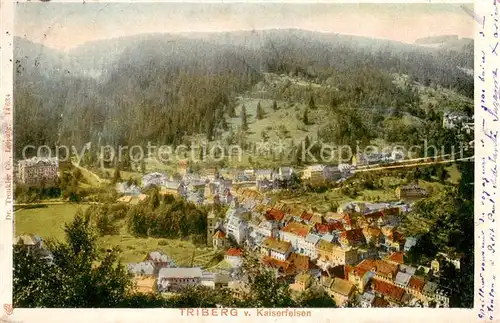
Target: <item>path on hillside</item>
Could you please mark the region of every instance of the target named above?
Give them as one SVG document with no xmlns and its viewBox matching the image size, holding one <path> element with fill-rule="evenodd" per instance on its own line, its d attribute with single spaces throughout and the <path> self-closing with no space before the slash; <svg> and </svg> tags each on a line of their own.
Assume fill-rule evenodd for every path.
<svg viewBox="0 0 500 323">
<path fill-rule="evenodd" d="M 442 160 L 441 161 L 437 160 L 438 161 L 423 162 L 408 164 L 408 162 L 412 162 L 414 160 L 409 160 L 405 161 L 405 163 L 401 165 L 393 165 L 377 167 L 379 165 L 373 165 L 370 167 L 363 168 L 354 170 L 354 173 L 361 172 L 374 171 L 392 169 L 421 166 L 439 164 L 452 163 L 462 161 L 467 161 L 474 160 L 474 156 L 463 158 L 460 159 Z"/>
</svg>

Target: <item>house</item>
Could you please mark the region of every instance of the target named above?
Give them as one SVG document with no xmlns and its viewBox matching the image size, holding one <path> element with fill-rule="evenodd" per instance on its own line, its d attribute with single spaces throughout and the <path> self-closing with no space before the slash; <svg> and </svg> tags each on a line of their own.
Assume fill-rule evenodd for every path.
<svg viewBox="0 0 500 323">
<path fill-rule="evenodd" d="M 141 192 L 140 188 L 138 186 L 131 184 L 133 185 L 129 185 L 125 182 L 121 182 L 123 183 L 117 183 L 115 186 L 117 193 L 122 194 L 126 196 L 131 196 L 129 195 L 135 196 L 139 195 Z"/>
<path fill-rule="evenodd" d="M 280 239 L 286 241 L 290 242 L 292 246 L 297 252 L 302 253 L 304 252 L 302 244 L 301 245 L 302 248 L 299 248 L 299 241 L 303 241 L 310 231 L 310 227 L 306 225 L 296 222 L 292 221 L 280 230 L 279 233 Z"/>
<path fill-rule="evenodd" d="M 349 301 L 354 295 L 354 289 L 355 289 L 353 284 L 347 280 L 339 278 L 334 278 L 329 290 L 332 297 L 337 305 L 337 306 L 342 307 L 346 306 Z"/>
<path fill-rule="evenodd" d="M 214 234 L 211 240 L 210 238 L 210 241 L 212 241 L 212 246 L 213 244 L 214 249 L 222 249 L 226 248 L 229 244 L 229 242 L 224 232 L 220 230 L 217 230 Z"/>
<path fill-rule="evenodd" d="M 56 184 L 58 180 L 59 176 L 59 163 L 57 158 L 50 158 L 32 157 L 32 158 L 18 161 L 18 165 L 17 174 L 19 183 L 29 186 L 52 186 Z"/>
<path fill-rule="evenodd" d="M 178 291 L 184 288 L 197 285 L 201 283 L 202 275 L 202 270 L 199 268 L 161 268 L 158 275 L 157 288 L 159 292 L 165 292 Z"/>
<path fill-rule="evenodd" d="M 342 172 L 339 168 L 338 166 L 325 166 L 323 170 L 323 179 L 336 181 L 342 178 Z"/>
<path fill-rule="evenodd" d="M 160 187 L 160 191 L 159 193 L 163 195 L 172 195 L 176 197 L 181 197 L 185 196 L 186 192 L 185 186 L 180 183 L 181 182 L 169 181 L 165 181 Z"/>
<path fill-rule="evenodd" d="M 318 257 L 322 262 L 326 262 L 332 266 L 343 265 L 347 264 L 350 265 L 357 263 L 357 250 L 349 247 L 345 248 L 323 240 L 320 240 L 316 246 L 316 250 Z"/>
<path fill-rule="evenodd" d="M 450 298 L 451 294 L 451 290 L 447 288 L 440 286 L 438 286 L 437 290 L 436 288 L 435 298 L 438 307 L 442 307 L 447 308 L 449 307 Z"/>
<path fill-rule="evenodd" d="M 295 283 L 290 286 L 293 290 L 297 291 L 302 292 L 306 290 L 311 286 L 313 279 L 311 275 L 302 273 L 298 274 L 295 278 Z"/>
<path fill-rule="evenodd" d="M 259 223 L 257 228 L 256 231 L 260 234 L 265 237 L 271 237 L 275 238 L 279 237 L 279 230 L 277 222 L 276 222 L 272 220 L 268 220 L 266 219 Z"/>
<path fill-rule="evenodd" d="M 241 266 L 243 261 L 242 256 L 243 252 L 241 249 L 237 248 L 230 248 L 225 252 L 224 259 L 227 262 L 234 268 L 239 267 Z"/>
<path fill-rule="evenodd" d="M 367 243 L 376 246 L 380 245 L 382 233 L 380 229 L 376 227 L 367 227 L 362 229 L 363 234 Z"/>
<path fill-rule="evenodd" d="M 412 276 L 409 281 L 407 287 L 406 285 L 406 290 L 407 292 L 415 297 L 420 300 L 423 300 L 423 289 L 426 283 L 424 279 L 421 278 L 416 276 Z"/>
<path fill-rule="evenodd" d="M 360 297 L 360 306 L 363 308 L 371 308 L 374 301 L 376 296 L 371 292 L 364 292 Z"/>
<path fill-rule="evenodd" d="M 422 294 L 426 299 L 427 301 L 434 300 L 436 297 L 436 291 L 438 288 L 438 284 L 430 281 L 427 281 L 424 286 L 422 290 Z"/>
<path fill-rule="evenodd" d="M 287 260 L 289 262 L 293 265 L 297 273 L 306 273 L 310 274 L 314 276 L 319 276 L 321 272 L 317 266 L 313 263 L 312 263 L 310 258 L 306 256 L 295 253 L 292 252 L 289 256 Z"/>
<path fill-rule="evenodd" d="M 201 179 L 211 181 L 213 181 L 218 178 L 218 173 L 216 168 L 206 168 L 202 170 L 202 172 Z"/>
<path fill-rule="evenodd" d="M 123 196 L 117 199 L 116 203 L 130 204 L 131 200 L 132 202 L 133 196 L 131 195 L 125 195 L 127 196 Z"/>
<path fill-rule="evenodd" d="M 255 179 L 258 180 L 263 180 L 265 179 L 269 181 L 273 180 L 274 176 L 273 177 L 274 173 L 272 169 L 261 169 L 255 171 Z"/>
<path fill-rule="evenodd" d="M 315 181 L 321 181 L 325 179 L 324 176 L 324 172 L 325 166 L 323 165 L 313 165 L 306 167 L 303 172 L 302 179 L 306 180 Z"/>
<path fill-rule="evenodd" d="M 32 252 L 36 250 L 41 250 L 42 248 L 42 241 L 41 237 L 34 235 L 22 235 L 17 237 L 14 241 L 14 245 L 21 245 L 27 248 L 28 253 Z"/>
<path fill-rule="evenodd" d="M 200 285 L 208 287 L 212 289 L 218 289 L 222 288 L 229 287 L 230 280 L 231 278 L 228 272 L 219 272 L 215 273 L 203 271 L 202 276 L 200 281 Z"/>
<path fill-rule="evenodd" d="M 388 301 L 381 297 L 376 296 L 372 304 L 372 307 L 375 308 L 386 308 L 390 307 L 390 303 Z"/>
<path fill-rule="evenodd" d="M 312 259 L 316 259 L 318 255 L 317 256 L 316 246 L 318 242 L 319 242 L 321 238 L 317 235 L 312 233 L 309 233 L 303 240 L 299 240 L 298 247 L 299 251 L 303 251 L 301 253 L 307 256 Z"/>
<path fill-rule="evenodd" d="M 386 260 L 386 261 L 396 265 L 404 264 L 404 253 L 402 252 L 394 252 L 384 259 Z"/>
<path fill-rule="evenodd" d="M 293 172 L 293 168 L 289 167 L 280 167 L 278 170 L 277 177 L 278 179 L 283 180 L 288 180 L 292 178 Z"/>
<path fill-rule="evenodd" d="M 144 262 L 135 263 L 131 263 L 127 265 L 128 271 L 134 275 L 135 276 L 142 276 L 140 277 L 147 276 L 154 276 L 155 272 L 155 264 L 151 261 L 142 261 Z"/>
<path fill-rule="evenodd" d="M 418 241 L 418 239 L 414 237 L 407 237 L 406 240 L 404 247 L 404 251 L 406 252 L 410 251 L 410 249 L 416 245 Z"/>
<path fill-rule="evenodd" d="M 259 192 L 263 192 L 268 191 L 274 189 L 274 182 L 266 178 L 262 179 L 257 179 L 256 182 L 256 187 Z"/>
<path fill-rule="evenodd" d="M 461 261 L 463 257 L 463 255 L 462 254 L 454 253 L 449 253 L 439 252 L 438 255 L 442 257 L 448 262 L 452 264 L 457 270 L 460 270 L 461 265 Z"/>
<path fill-rule="evenodd" d="M 267 210 L 265 214 L 266 219 L 270 221 L 275 221 L 276 223 L 280 223 L 283 219 L 285 215 L 286 214 L 282 211 L 276 208 L 270 208 L 272 209 Z"/>
<path fill-rule="evenodd" d="M 287 281 L 291 282 L 294 276 L 297 275 L 297 270 L 289 261 L 277 259 L 273 257 L 267 256 L 262 257 L 262 264 L 266 267 L 274 271 L 276 277 L 284 278 Z"/>
<path fill-rule="evenodd" d="M 443 128 L 449 129 L 462 128 L 465 124 L 470 123 L 471 119 L 472 118 L 469 118 L 465 112 L 459 111 L 446 111 L 443 115 Z"/>
<path fill-rule="evenodd" d="M 402 272 L 401 271 L 397 273 L 395 278 L 394 281 L 395 284 L 400 287 L 405 288 L 407 287 L 412 276 L 411 274 Z"/>
<path fill-rule="evenodd" d="M 373 293 L 380 297 L 384 297 L 391 305 L 396 306 L 402 304 L 404 295 L 405 295 L 405 290 L 402 288 L 394 285 L 387 282 L 376 279 L 372 279 L 371 285 Z"/>
<path fill-rule="evenodd" d="M 215 232 L 219 226 L 215 213 L 212 211 L 210 211 L 207 216 L 207 242 L 209 243 L 213 242 L 212 241 L 213 236 L 214 238 Z"/>
<path fill-rule="evenodd" d="M 152 186 L 156 186 L 159 187 L 164 186 L 164 185 L 168 180 L 168 175 L 156 172 L 155 172 L 153 173 L 149 173 L 143 176 L 142 183 L 142 184 L 144 188 L 148 188 Z"/>
<path fill-rule="evenodd" d="M 155 270 L 155 274 L 157 274 L 160 269 L 165 268 L 171 268 L 176 267 L 176 265 L 174 261 L 169 257 L 162 252 L 160 251 L 153 251 L 155 252 L 151 252 L 145 257 L 144 261 L 146 262 L 149 261 L 153 263 Z"/>
<path fill-rule="evenodd" d="M 428 193 L 425 189 L 421 187 L 417 184 L 412 184 L 410 185 L 406 185 L 396 188 L 395 192 L 398 199 L 403 200 L 413 201 L 414 200 L 426 197 Z"/>
<path fill-rule="evenodd" d="M 290 242 L 284 241 L 280 241 L 273 238 L 269 237 L 264 239 L 261 246 L 261 252 L 266 255 L 273 258 L 284 261 L 288 258 L 292 251 L 292 246 Z"/>
<path fill-rule="evenodd" d="M 352 230 L 347 230 L 339 234 L 339 241 L 342 246 L 352 246 L 350 247 L 360 246 L 366 244 L 365 235 L 364 237 L 363 230 L 361 229 L 350 229 Z"/>
<path fill-rule="evenodd" d="M 248 227 L 247 222 L 242 219 L 242 217 L 245 213 L 245 211 L 240 209 L 235 210 L 230 210 L 229 217 L 228 215 L 225 224 L 226 232 L 227 236 L 235 240 L 237 244 L 242 244 L 245 240 L 247 236 L 248 232 Z"/>
</svg>

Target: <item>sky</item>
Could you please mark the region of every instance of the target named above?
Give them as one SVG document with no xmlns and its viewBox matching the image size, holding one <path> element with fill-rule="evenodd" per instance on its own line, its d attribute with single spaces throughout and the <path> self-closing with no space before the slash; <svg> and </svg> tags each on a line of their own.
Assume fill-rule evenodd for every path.
<svg viewBox="0 0 500 323">
<path fill-rule="evenodd" d="M 183 3 L 88 3 L 22 2 L 15 5 L 15 35 L 60 50 L 67 50 L 90 41 L 146 33 L 215 32 L 242 30 L 258 30 L 278 28 L 295 28 L 316 31 L 388 39 L 409 43 L 413 43 L 418 38 L 451 34 L 466 37 L 473 38 L 475 21 L 457 4 L 321 4 L 265 3 L 207 3 L 203 4 Z"/>
</svg>

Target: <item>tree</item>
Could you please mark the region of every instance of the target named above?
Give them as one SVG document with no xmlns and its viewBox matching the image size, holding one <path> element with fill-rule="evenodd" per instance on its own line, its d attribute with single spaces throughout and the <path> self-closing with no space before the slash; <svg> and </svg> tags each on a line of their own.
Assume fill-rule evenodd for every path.
<svg viewBox="0 0 500 323">
<path fill-rule="evenodd" d="M 311 95 L 309 99 L 308 107 L 313 110 L 317 108 L 316 107 L 314 99 L 312 95 Z"/>
<path fill-rule="evenodd" d="M 316 288 L 311 288 L 300 294 L 297 301 L 299 307 L 310 308 L 333 308 L 337 307 L 335 301 L 326 293 L 324 289 L 319 287 L 314 287 Z"/>
<path fill-rule="evenodd" d="M 257 105 L 256 116 L 257 119 L 260 120 L 264 118 L 264 112 L 261 106 L 260 100 Z"/>
<path fill-rule="evenodd" d="M 101 256 L 98 252 L 96 242 L 96 235 L 89 216 L 78 211 L 72 222 L 65 225 L 65 238 L 64 242 L 48 241 L 45 246 L 53 255 L 52 265 L 35 253 L 29 253 L 21 246 L 16 246 L 14 253 L 14 307 L 55 307 L 66 308 L 81 307 L 85 308 L 102 307 L 120 307 L 129 295 L 133 295 L 132 288 L 132 283 L 125 268 L 118 260 L 118 250 L 113 248 Z"/>
<path fill-rule="evenodd" d="M 248 126 L 247 119 L 246 108 L 244 104 L 241 109 L 240 115 L 241 123 L 241 127 L 243 131 L 247 131 L 248 130 Z"/>
<path fill-rule="evenodd" d="M 118 183 L 120 180 L 121 182 L 121 176 L 119 167 L 117 166 L 114 171 L 112 181 L 113 184 Z"/>
<path fill-rule="evenodd" d="M 277 111 L 278 109 L 277 103 L 276 100 L 273 100 L 273 102 L 272 107 L 273 111 Z"/>
<path fill-rule="evenodd" d="M 303 115 L 302 120 L 305 125 L 308 125 L 309 123 L 308 115 L 308 111 L 309 110 L 305 109 Z"/>
</svg>

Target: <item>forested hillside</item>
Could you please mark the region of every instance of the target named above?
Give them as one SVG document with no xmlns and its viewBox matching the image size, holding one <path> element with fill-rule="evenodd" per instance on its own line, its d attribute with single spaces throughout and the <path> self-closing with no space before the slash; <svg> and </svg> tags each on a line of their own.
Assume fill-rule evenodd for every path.
<svg viewBox="0 0 500 323">
<path fill-rule="evenodd" d="M 407 114 L 419 118 L 425 118 L 418 86 L 450 90 L 466 98 L 473 97 L 473 78 L 462 70 L 473 68 L 473 43 L 463 40 L 461 45 L 430 48 L 382 40 L 295 30 L 271 30 L 250 32 L 176 35 L 150 34 L 88 43 L 67 53 L 61 53 L 20 38 L 15 39 L 15 56 L 17 72 L 15 76 L 15 121 L 16 155 L 20 155 L 23 145 L 52 145 L 57 143 L 81 146 L 87 142 L 101 140 L 101 144 L 127 145 L 144 144 L 148 141 L 158 144 L 180 144 L 186 135 L 201 134 L 212 140 L 218 130 L 230 131 L 227 121 L 234 116 L 239 95 L 282 102 L 307 104 L 313 99 L 314 106 L 341 115 L 343 119 L 327 118 L 319 131 L 323 139 L 333 142 L 348 142 L 359 138 L 368 140 L 378 134 L 373 131 L 389 118 Z M 265 75 L 283 75 L 302 82 L 305 86 L 285 82 L 272 84 L 267 81 Z M 394 75 L 409 75 L 403 86 L 395 82 Z M 335 127 L 335 123 L 349 124 L 348 130 Z M 341 131 L 348 132 L 345 136 L 339 135 Z M 455 108 L 466 109 L 466 104 Z"/>
</svg>

